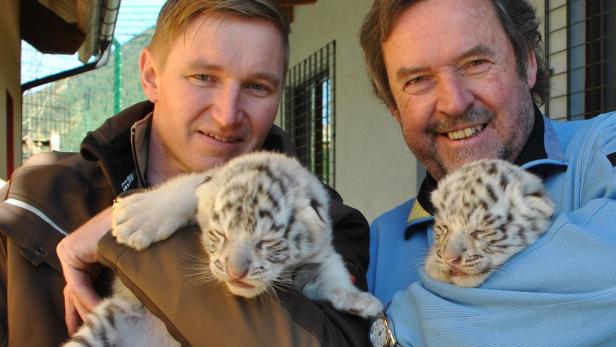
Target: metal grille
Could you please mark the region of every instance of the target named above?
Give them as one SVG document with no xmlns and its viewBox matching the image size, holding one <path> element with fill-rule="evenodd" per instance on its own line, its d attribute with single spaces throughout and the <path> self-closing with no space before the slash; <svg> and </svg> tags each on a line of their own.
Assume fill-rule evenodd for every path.
<svg viewBox="0 0 616 347">
<path fill-rule="evenodd" d="M 78 151 L 81 141 L 88 131 L 95 129 L 106 119 L 123 108 L 145 99 L 140 84 L 138 61 L 140 51 L 150 40 L 155 22 L 163 0 L 122 0 L 114 35 L 112 55 L 107 64 L 103 67 L 26 90 L 23 95 L 22 124 L 22 161 L 35 153 L 48 150 Z M 22 65 L 21 76 L 24 83 L 78 67 L 80 63 L 75 56 L 42 54 L 22 40 Z"/>
<path fill-rule="evenodd" d="M 589 118 L 604 112 L 616 110 L 616 0 L 546 0 L 546 42 L 547 62 L 551 73 L 552 93 L 545 111 L 553 118 L 580 119 Z"/>
<path fill-rule="evenodd" d="M 290 136 L 296 150 L 299 160 L 325 183 L 334 186 L 335 182 L 335 65 L 335 41 L 332 41 L 290 69 L 288 75 L 281 108 L 281 124 Z"/>
</svg>

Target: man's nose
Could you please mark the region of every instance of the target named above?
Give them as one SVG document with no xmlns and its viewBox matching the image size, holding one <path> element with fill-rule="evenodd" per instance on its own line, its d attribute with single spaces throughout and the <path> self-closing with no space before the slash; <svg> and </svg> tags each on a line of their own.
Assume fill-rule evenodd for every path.
<svg viewBox="0 0 616 347">
<path fill-rule="evenodd" d="M 239 105 L 241 100 L 241 85 L 238 83 L 228 83 L 223 85 L 215 95 L 213 101 L 212 116 L 222 127 L 226 127 L 235 125 L 241 122 L 242 116 Z"/>
<path fill-rule="evenodd" d="M 437 111 L 450 116 L 457 116 L 462 114 L 472 103 L 474 97 L 467 84 L 464 77 L 455 72 L 441 77 L 438 82 L 438 92 Z"/>
</svg>

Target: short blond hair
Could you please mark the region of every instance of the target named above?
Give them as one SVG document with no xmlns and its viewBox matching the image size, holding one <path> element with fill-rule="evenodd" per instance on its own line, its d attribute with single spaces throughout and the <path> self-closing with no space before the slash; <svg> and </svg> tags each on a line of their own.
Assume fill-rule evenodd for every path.
<svg viewBox="0 0 616 347">
<path fill-rule="evenodd" d="M 160 64 L 164 66 L 172 42 L 181 34 L 185 32 L 186 28 L 192 19 L 200 14 L 213 15 L 235 16 L 252 19 L 258 19 L 270 22 L 276 26 L 280 32 L 284 51 L 284 71 L 287 70 L 289 58 L 289 45 L 288 38 L 290 30 L 288 21 L 278 4 L 277 0 L 168 0 L 163 6 L 158 17 L 154 33 L 148 48 L 159 60 Z"/>
</svg>

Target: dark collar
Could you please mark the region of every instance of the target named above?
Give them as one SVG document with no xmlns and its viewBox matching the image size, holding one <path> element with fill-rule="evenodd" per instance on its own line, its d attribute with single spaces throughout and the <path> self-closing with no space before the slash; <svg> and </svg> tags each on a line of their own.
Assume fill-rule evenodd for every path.
<svg viewBox="0 0 616 347">
<path fill-rule="evenodd" d="M 88 133 L 81 145 L 81 154 L 86 160 L 97 161 L 109 180 L 115 196 L 124 191 L 138 187 L 137 170 L 136 162 L 138 162 L 144 173 L 147 161 L 147 138 L 150 128 L 148 119 L 143 119 L 153 111 L 154 105 L 146 100 L 127 108 L 118 114 L 107 119 L 100 128 Z M 262 147 L 264 150 L 281 152 L 291 156 L 294 156 L 294 149 L 286 133 L 274 124 L 268 134 Z M 134 148 L 131 134 L 134 124 L 141 120 L 148 126 L 139 131 L 136 143 L 138 148 Z M 133 149 L 138 150 L 137 155 L 133 156 Z"/>
</svg>

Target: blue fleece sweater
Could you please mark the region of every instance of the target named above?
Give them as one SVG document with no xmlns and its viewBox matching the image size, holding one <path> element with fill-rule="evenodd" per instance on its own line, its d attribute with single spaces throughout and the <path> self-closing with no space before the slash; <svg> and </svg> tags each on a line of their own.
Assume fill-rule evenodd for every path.
<svg viewBox="0 0 616 347">
<path fill-rule="evenodd" d="M 544 142 L 546 157 L 528 162 L 524 167 L 540 175 L 557 208 L 552 224 L 545 235 L 527 249 L 515 255 L 478 288 L 462 288 L 429 279 L 423 271 L 423 260 L 432 241 L 432 218 L 412 199 L 377 218 L 371 226 L 371 259 L 368 277 L 370 291 L 386 303 L 392 301 L 387 311 L 399 343 L 408 346 L 616 346 L 616 112 L 584 121 L 557 122 L 544 118 Z"/>
</svg>

